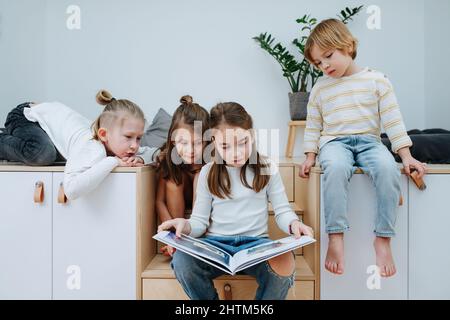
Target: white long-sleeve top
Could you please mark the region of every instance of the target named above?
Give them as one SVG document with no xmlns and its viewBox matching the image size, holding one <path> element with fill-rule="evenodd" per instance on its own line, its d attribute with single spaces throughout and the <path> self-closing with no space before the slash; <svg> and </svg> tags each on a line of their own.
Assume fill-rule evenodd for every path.
<svg viewBox="0 0 450 320">
<path fill-rule="evenodd" d="M 383 126 L 392 144 L 392 151 L 397 152 L 400 148 L 412 146 L 412 142 L 407 133 L 392 85 L 388 78 L 382 73 L 365 67 L 363 70 L 352 75 L 336 79 L 328 76 L 321 77 L 311 91 L 308 107 L 306 127 L 304 137 L 304 152 L 318 153 L 320 148 L 328 142 L 340 136 L 355 135 L 372 135 L 380 140 L 381 126 Z"/>
<path fill-rule="evenodd" d="M 285 233 L 289 234 L 289 228 L 291 223 L 298 218 L 291 208 L 277 167 L 271 162 L 272 173 L 268 185 L 258 193 L 244 186 L 240 179 L 240 168 L 226 166 L 230 179 L 231 198 L 222 199 L 214 195 L 209 191 L 207 179 L 212 163 L 208 163 L 200 170 L 196 192 L 196 199 L 189 222 L 191 226 L 191 236 L 198 237 L 203 235 L 230 236 L 241 235 L 245 236 L 268 237 L 268 201 L 270 201 L 273 207 L 277 224 Z M 253 171 L 247 167 L 246 174 L 247 182 L 251 187 L 254 176 Z"/>
<path fill-rule="evenodd" d="M 107 156 L 106 150 L 104 146 L 100 141 L 94 140 L 90 121 L 70 108 L 63 104 L 58 102 L 46 102 L 24 109 L 24 115 L 30 121 L 39 123 L 42 129 L 46 132 L 57 149 L 67 161 L 64 172 L 64 192 L 69 199 L 73 200 L 89 193 L 97 187 L 119 163 L 116 157 Z M 137 154 L 143 159 L 145 164 L 152 163 L 156 148 L 140 147 Z"/>
</svg>

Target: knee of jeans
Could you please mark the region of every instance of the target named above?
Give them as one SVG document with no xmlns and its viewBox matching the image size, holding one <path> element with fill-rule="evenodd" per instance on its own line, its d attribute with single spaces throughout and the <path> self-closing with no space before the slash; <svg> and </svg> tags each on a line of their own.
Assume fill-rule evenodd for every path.
<svg viewBox="0 0 450 320">
<path fill-rule="evenodd" d="M 189 255 L 188 255 L 177 250 L 174 254 L 172 258 L 171 266 L 174 271 L 177 278 L 181 277 L 186 280 L 200 273 L 196 269 L 198 265 L 195 260 L 199 261 Z"/>
<path fill-rule="evenodd" d="M 271 269 L 277 276 L 282 277 L 291 277 L 295 270 L 295 256 L 291 254 L 291 252 L 287 253 L 271 259 L 268 262 L 269 265 Z"/>
<path fill-rule="evenodd" d="M 57 157 L 57 153 L 56 149 L 53 145 L 49 144 L 41 144 L 39 145 L 33 142 L 25 146 L 29 149 L 27 159 L 24 160 L 27 165 L 42 166 L 50 165 L 55 162 Z"/>
<path fill-rule="evenodd" d="M 327 161 L 327 163 L 323 166 L 325 174 L 329 175 L 345 177 L 349 178 L 351 174 L 352 170 L 352 166 L 348 164 L 342 162 L 336 161 Z"/>
<path fill-rule="evenodd" d="M 372 174 L 376 180 L 377 180 L 383 184 L 383 182 L 386 183 L 392 184 L 397 182 L 400 178 L 401 173 L 395 162 L 387 161 L 380 161 L 378 164 L 376 169 Z"/>
</svg>

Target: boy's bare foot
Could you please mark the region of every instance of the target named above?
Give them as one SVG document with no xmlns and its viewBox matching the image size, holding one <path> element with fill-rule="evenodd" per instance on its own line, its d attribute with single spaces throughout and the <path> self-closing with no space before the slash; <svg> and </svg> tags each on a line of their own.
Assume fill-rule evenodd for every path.
<svg viewBox="0 0 450 320">
<path fill-rule="evenodd" d="M 344 233 L 337 233 L 335 234 L 329 234 L 329 240 L 327 254 L 325 262 L 325 268 L 330 272 L 338 275 L 342 275 L 344 271 Z"/>
<path fill-rule="evenodd" d="M 376 255 L 376 264 L 380 270 L 380 275 L 383 277 L 388 277 L 393 276 L 396 272 L 395 264 L 393 258 L 390 244 L 391 238 L 383 237 L 376 237 L 374 244 Z"/>
</svg>

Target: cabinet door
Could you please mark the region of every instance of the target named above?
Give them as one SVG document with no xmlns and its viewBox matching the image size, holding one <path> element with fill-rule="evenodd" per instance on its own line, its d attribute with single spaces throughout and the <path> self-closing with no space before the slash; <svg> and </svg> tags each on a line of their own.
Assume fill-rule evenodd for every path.
<svg viewBox="0 0 450 320">
<path fill-rule="evenodd" d="M 362 174 L 355 174 L 350 182 L 348 201 L 348 215 L 350 230 L 344 234 L 345 246 L 345 270 L 343 275 L 337 276 L 327 271 L 324 266 L 328 243 L 328 236 L 325 232 L 325 222 L 323 208 L 323 188 L 321 198 L 321 299 L 407 299 L 407 287 L 408 215 L 408 202 L 407 179 L 402 175 L 401 182 L 402 194 L 404 201 L 403 205 L 398 208 L 398 217 L 396 223 L 396 237 L 392 239 L 392 248 L 397 270 L 397 274 L 389 278 L 378 278 L 374 276 L 374 272 L 367 268 L 375 264 L 376 259 L 373 245 L 374 235 L 374 225 L 376 209 L 376 203 L 375 190 L 369 177 Z"/>
<path fill-rule="evenodd" d="M 136 174 L 132 173 L 111 173 L 97 189 L 88 195 L 62 205 L 57 202 L 58 191 L 63 178 L 62 173 L 55 173 L 53 177 L 54 186 L 53 229 L 53 290 L 55 299 L 136 299 Z"/>
<path fill-rule="evenodd" d="M 52 174 L 36 172 L 32 173 L 24 172 L 0 172 L 0 288 L 0 299 L 52 299 L 51 274 L 51 250 L 52 232 L 51 228 L 52 218 L 51 206 L 52 196 Z M 36 182 L 42 182 L 44 194 L 43 203 L 34 203 L 35 186 Z"/>
<path fill-rule="evenodd" d="M 409 189 L 409 197 L 410 201 L 409 210 L 410 221 L 409 230 L 410 237 L 409 256 L 409 264 L 410 268 L 409 281 L 409 295 L 411 299 L 450 299 L 450 255 L 449 244 L 450 212 L 448 199 L 450 186 L 450 174 L 429 174 L 424 179 L 427 185 L 427 189 L 423 191 L 418 190 L 416 186 L 410 182 Z"/>
</svg>

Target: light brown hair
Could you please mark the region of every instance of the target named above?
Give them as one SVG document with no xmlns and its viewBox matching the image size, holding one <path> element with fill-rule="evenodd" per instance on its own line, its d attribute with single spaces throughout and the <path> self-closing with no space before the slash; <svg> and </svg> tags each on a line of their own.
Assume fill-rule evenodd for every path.
<svg viewBox="0 0 450 320">
<path fill-rule="evenodd" d="M 194 129 L 194 124 L 196 121 L 200 121 L 202 126 L 202 138 L 205 131 L 209 129 L 209 115 L 208 111 L 198 104 L 193 102 L 193 97 L 186 95 L 180 98 L 180 105 L 173 114 L 171 125 L 169 129 L 167 140 L 165 144 L 160 148 L 163 155 L 160 165 L 160 169 L 162 173 L 162 177 L 167 180 L 172 180 L 179 186 L 182 182 L 182 171 L 187 169 L 185 163 L 179 164 L 175 164 L 172 158 L 173 150 L 175 146 L 172 140 L 174 132 L 183 125 L 189 126 Z"/>
<path fill-rule="evenodd" d="M 241 128 L 245 130 L 253 130 L 253 121 L 251 117 L 244 108 L 240 104 L 233 102 L 227 102 L 225 103 L 220 103 L 211 109 L 210 114 L 210 124 L 211 128 L 217 128 L 219 125 L 224 124 Z M 240 179 L 244 186 L 259 193 L 269 182 L 271 176 L 261 174 L 263 169 L 269 166 L 263 157 L 256 151 L 255 142 L 253 142 L 252 151 L 256 157 L 256 164 L 251 164 L 249 160 L 255 157 L 251 155 L 240 171 Z M 217 161 L 218 153 L 215 152 L 215 159 L 210 169 L 207 180 L 209 189 L 212 194 L 222 199 L 226 198 L 231 198 L 230 179 L 224 161 Z M 246 178 L 246 172 L 249 167 L 254 173 L 254 177 L 251 187 Z"/>
<path fill-rule="evenodd" d="M 323 50 L 335 49 L 342 50 L 350 50 L 350 54 L 353 60 L 357 55 L 357 47 L 358 41 L 351 33 L 347 27 L 342 21 L 335 19 L 328 19 L 322 21 L 313 29 L 306 42 L 304 53 L 305 58 L 311 63 L 314 64 L 314 60 L 311 54 L 312 47 L 316 45 Z"/>
<path fill-rule="evenodd" d="M 98 133 L 100 128 L 109 128 L 114 125 L 115 125 L 118 120 L 122 120 L 128 115 L 141 120 L 145 123 L 145 117 L 143 112 L 139 106 L 133 102 L 126 99 L 121 99 L 117 100 L 106 90 L 100 90 L 96 96 L 96 100 L 99 105 L 105 106 L 102 113 L 98 117 L 94 122 L 91 127 L 93 134 L 93 140 L 100 140 Z"/>
</svg>

